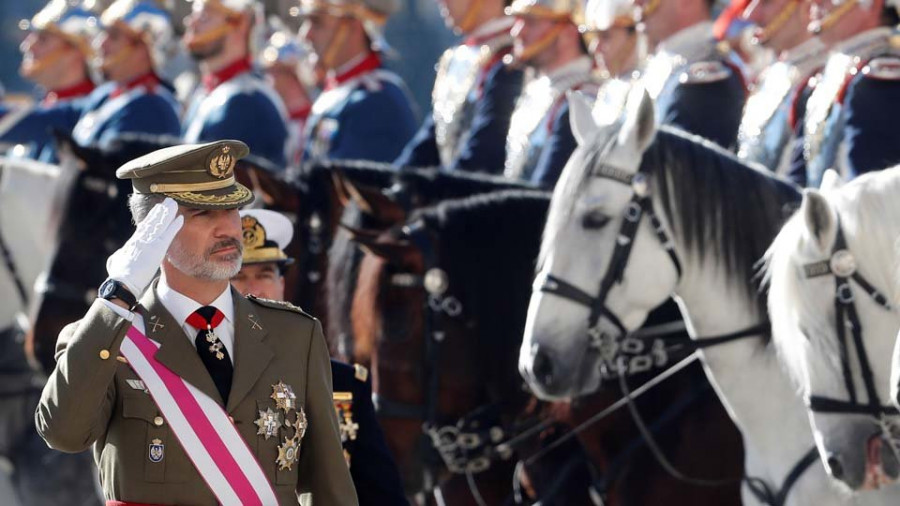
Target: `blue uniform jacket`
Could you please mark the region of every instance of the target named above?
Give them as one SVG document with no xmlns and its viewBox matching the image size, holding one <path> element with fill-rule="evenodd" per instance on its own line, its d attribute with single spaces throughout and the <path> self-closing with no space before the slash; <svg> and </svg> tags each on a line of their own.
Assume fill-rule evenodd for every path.
<svg viewBox="0 0 900 506">
<path fill-rule="evenodd" d="M 484 172 L 492 174 L 502 174 L 506 155 L 506 138 L 509 131 L 510 119 L 522 89 L 523 75 L 520 70 L 509 68 L 497 59 L 486 72 L 480 96 L 472 105 L 471 120 L 469 126 L 462 134 L 458 156 L 446 169 Z M 413 139 L 394 162 L 397 166 L 420 167 L 432 167 L 441 165 L 435 129 L 434 115 L 429 115 Z"/>
<path fill-rule="evenodd" d="M 550 189 L 554 187 L 562 171 L 576 147 L 577 143 L 572 132 L 569 117 L 569 101 L 565 99 L 551 120 L 550 133 L 545 142 L 536 166 L 529 181 L 538 186 Z"/>
<path fill-rule="evenodd" d="M 385 442 L 384 436 L 376 418 L 372 397 L 370 380 L 357 379 L 354 367 L 331 359 L 333 388 L 335 392 L 352 392 L 352 418 L 359 426 L 356 439 L 345 443 L 345 449 L 350 455 L 350 470 L 360 506 L 384 506 L 407 505 L 400 474 Z"/>
<path fill-rule="evenodd" d="M 38 107 L 26 112 L 10 112 L 0 120 L 0 141 L 5 143 L 32 144 L 42 161 L 55 162 L 56 156 L 51 142 L 53 129 L 67 133 L 71 132 L 73 139 L 81 145 L 105 147 L 125 134 L 133 134 L 177 137 L 181 131 L 178 116 L 178 104 L 167 84 L 159 83 L 137 85 L 117 92 L 117 83 L 106 83 L 93 91 L 90 95 L 76 100 L 62 101 L 48 107 Z"/>
<path fill-rule="evenodd" d="M 398 75 L 380 68 L 354 77 L 324 92 L 317 98 L 306 126 L 306 146 L 303 158 L 307 160 L 350 159 L 389 162 L 394 160 L 415 132 L 416 120 L 408 89 Z"/>
<path fill-rule="evenodd" d="M 189 143 L 207 142 L 224 139 L 240 140 L 248 145 L 252 155 L 262 158 L 282 171 L 287 166 L 288 132 L 286 121 L 287 114 L 282 102 L 273 89 L 255 72 L 245 71 L 220 84 L 209 92 L 202 88 L 196 92 L 187 111 L 183 124 L 183 141 Z"/>
</svg>

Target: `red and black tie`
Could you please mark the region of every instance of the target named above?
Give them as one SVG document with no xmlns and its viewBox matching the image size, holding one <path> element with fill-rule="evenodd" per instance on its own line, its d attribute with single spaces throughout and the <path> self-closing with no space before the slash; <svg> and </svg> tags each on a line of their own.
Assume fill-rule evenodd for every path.
<svg viewBox="0 0 900 506">
<path fill-rule="evenodd" d="M 201 360 L 205 365 L 217 388 L 225 404 L 230 392 L 233 374 L 233 366 L 229 355 L 221 340 L 217 337 L 213 331 L 224 319 L 224 314 L 216 308 L 211 306 L 203 306 L 187 317 L 187 323 L 199 330 L 195 340 L 196 348 Z"/>
</svg>

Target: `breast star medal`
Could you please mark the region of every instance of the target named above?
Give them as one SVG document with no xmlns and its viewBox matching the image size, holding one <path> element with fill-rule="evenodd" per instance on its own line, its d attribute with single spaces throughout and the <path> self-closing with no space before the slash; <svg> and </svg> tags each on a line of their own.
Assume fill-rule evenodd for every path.
<svg viewBox="0 0 900 506">
<path fill-rule="evenodd" d="M 297 442 L 294 438 L 289 438 L 285 437 L 283 444 L 278 447 L 278 456 L 276 460 L 280 470 L 291 470 L 293 464 L 297 461 L 299 453 L 299 446 Z"/>
<path fill-rule="evenodd" d="M 293 439 L 299 444 L 302 439 L 305 435 L 305 433 L 308 427 L 308 423 L 307 418 L 305 412 L 302 407 L 298 407 L 296 413 L 296 417 L 294 423 L 290 425 L 294 430 L 294 434 Z"/>
<path fill-rule="evenodd" d="M 276 407 L 284 411 L 285 415 L 289 415 L 290 411 L 296 409 L 296 396 L 291 386 L 279 381 L 277 384 L 272 386 L 273 390 L 271 397 L 276 403 Z"/>
<path fill-rule="evenodd" d="M 282 423 L 282 418 L 281 413 L 267 408 L 266 411 L 259 410 L 259 418 L 254 422 L 259 427 L 257 434 L 259 435 L 263 435 L 266 440 L 273 436 L 277 437 Z"/>
</svg>

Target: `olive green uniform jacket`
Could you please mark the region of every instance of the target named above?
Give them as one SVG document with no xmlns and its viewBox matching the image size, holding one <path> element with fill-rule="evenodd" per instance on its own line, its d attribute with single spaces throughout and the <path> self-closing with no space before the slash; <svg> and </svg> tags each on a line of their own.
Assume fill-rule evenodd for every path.
<svg viewBox="0 0 900 506">
<path fill-rule="evenodd" d="M 332 382 L 326 345 L 319 321 L 286 304 L 245 298 L 232 290 L 235 307 L 234 375 L 228 403 L 224 403 L 189 337 L 157 298 L 155 282 L 140 301 L 148 337 L 161 345 L 154 358 L 223 406 L 262 467 L 282 505 L 297 505 L 299 492 L 311 492 L 315 506 L 358 504 L 355 491 L 343 456 L 335 410 L 332 401 Z M 83 319 L 62 329 L 57 346 L 57 365 L 44 389 L 36 413 L 37 430 L 51 447 L 66 452 L 80 452 L 92 445 L 106 499 L 150 504 L 215 505 L 218 501 L 194 467 L 149 394 L 134 381 L 139 378 L 118 352 L 130 324 L 99 300 L 94 302 Z M 292 387 L 308 418 L 308 428 L 302 440 L 298 462 L 289 470 L 279 470 L 276 461 L 283 436 L 266 438 L 257 434 L 259 410 L 276 409 L 272 387 L 280 381 Z M 163 460 L 154 463 L 149 457 L 150 444 L 163 444 Z"/>
</svg>

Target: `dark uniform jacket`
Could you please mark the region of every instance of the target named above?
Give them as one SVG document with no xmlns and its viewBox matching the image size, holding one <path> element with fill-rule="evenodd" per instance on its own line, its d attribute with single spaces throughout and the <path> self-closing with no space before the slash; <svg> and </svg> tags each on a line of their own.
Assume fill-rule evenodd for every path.
<svg viewBox="0 0 900 506">
<path fill-rule="evenodd" d="M 470 37 L 465 43 L 447 50 L 439 62 L 432 98 L 432 112 L 394 163 L 402 167 L 431 167 L 440 166 L 448 170 L 473 171 L 502 174 L 506 156 L 505 143 L 516 101 L 522 91 L 523 73 L 504 64 L 502 58 L 510 52 L 512 41 L 509 31 L 513 19 L 504 17 L 489 22 L 482 28 L 485 33 Z"/>
<path fill-rule="evenodd" d="M 712 22 L 702 22 L 678 32 L 662 42 L 643 70 L 641 80 L 656 104 L 657 123 L 675 126 L 684 130 L 712 141 L 727 149 L 736 147 L 737 134 L 746 97 L 746 90 L 744 78 L 733 54 L 722 49 L 712 36 Z"/>
<path fill-rule="evenodd" d="M 353 399 L 349 404 L 349 418 L 339 416 L 343 443 L 350 468 L 351 474 L 361 506 L 388 506 L 409 504 L 404 494 L 402 478 L 386 444 L 384 436 L 376 417 L 372 398 L 371 383 L 366 370 L 360 366 L 352 366 L 332 359 L 332 376 L 335 395 L 350 393 Z M 341 405 L 336 396 L 335 407 Z"/>
<path fill-rule="evenodd" d="M 866 172 L 883 169 L 900 163 L 900 143 L 896 142 L 895 124 L 900 112 L 900 52 L 892 42 L 897 36 L 896 28 L 881 27 L 858 34 L 833 48 L 821 78 L 807 101 L 802 133 L 795 144 L 791 178 L 803 186 L 818 187 L 826 169 L 836 169 L 846 181 Z"/>
<path fill-rule="evenodd" d="M 339 431 L 331 396 L 331 377 L 326 344 L 318 321 L 284 303 L 247 299 L 233 291 L 235 323 L 234 377 L 228 403 L 223 406 L 253 453 L 283 506 L 297 503 L 297 493 L 311 491 L 316 505 L 355 505 L 358 501 L 341 451 Z M 36 417 L 38 431 L 51 447 L 68 452 L 79 452 L 92 445 L 106 499 L 153 504 L 214 505 L 218 502 L 187 456 L 149 394 L 134 386 L 137 376 L 128 364 L 116 359 L 121 344 L 130 324 L 99 300 L 94 302 L 83 319 L 64 328 L 59 338 L 56 367 L 43 390 Z M 155 295 L 156 282 L 141 300 L 148 338 L 162 343 L 155 357 L 167 367 L 219 403 L 222 399 L 191 341 Z M 259 411 L 276 407 L 270 396 L 279 380 L 292 387 L 306 414 L 309 426 L 301 442 L 299 460 L 291 470 L 279 470 L 277 464 L 279 439 L 257 435 Z M 164 457 L 155 462 L 149 458 L 148 449 L 156 438 L 164 445 Z"/>
</svg>

